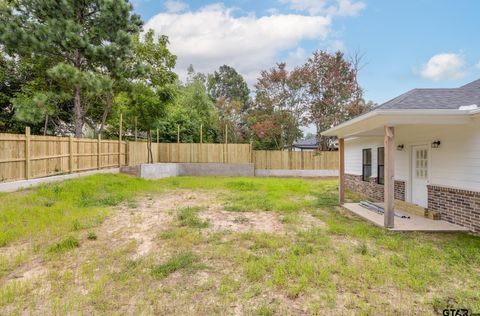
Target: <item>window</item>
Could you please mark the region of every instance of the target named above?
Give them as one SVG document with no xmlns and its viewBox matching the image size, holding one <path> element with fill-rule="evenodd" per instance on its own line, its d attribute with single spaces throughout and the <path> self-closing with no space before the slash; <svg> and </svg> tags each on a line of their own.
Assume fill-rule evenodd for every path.
<svg viewBox="0 0 480 316">
<path fill-rule="evenodd" d="M 377 157 L 378 161 L 377 172 L 377 180 L 378 184 L 384 184 L 384 147 L 378 147 L 377 150 Z"/>
<path fill-rule="evenodd" d="M 371 149 L 363 149 L 362 168 L 362 180 L 365 181 L 369 181 L 369 179 L 371 176 L 371 169 L 372 157 L 372 153 Z"/>
</svg>

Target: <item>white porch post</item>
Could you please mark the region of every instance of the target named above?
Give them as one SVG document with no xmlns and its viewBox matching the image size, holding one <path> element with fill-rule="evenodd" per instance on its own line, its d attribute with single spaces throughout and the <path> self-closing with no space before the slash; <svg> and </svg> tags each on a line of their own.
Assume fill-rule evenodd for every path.
<svg viewBox="0 0 480 316">
<path fill-rule="evenodd" d="M 339 138 L 339 204 L 341 205 L 344 203 L 345 199 L 345 174 L 344 155 L 345 151 L 344 144 L 344 138 Z"/>
<path fill-rule="evenodd" d="M 384 175 L 384 210 L 385 208 L 384 217 L 384 226 L 387 228 L 394 228 L 394 149 L 394 127 L 390 126 L 384 126 L 384 152 L 385 156 Z"/>
</svg>

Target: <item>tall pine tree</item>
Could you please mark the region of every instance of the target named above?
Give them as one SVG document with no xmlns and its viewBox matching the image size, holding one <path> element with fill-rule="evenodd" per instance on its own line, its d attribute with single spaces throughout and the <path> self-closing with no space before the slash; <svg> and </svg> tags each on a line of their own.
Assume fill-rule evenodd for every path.
<svg viewBox="0 0 480 316">
<path fill-rule="evenodd" d="M 71 93 L 73 100 L 74 132 L 77 137 L 81 137 L 84 123 L 85 105 L 82 101 L 82 97 L 90 93 L 98 93 L 111 87 L 111 79 L 105 73 L 105 68 L 113 69 L 120 68 L 132 53 L 131 35 L 140 31 L 142 23 L 139 17 L 132 13 L 133 8 L 127 0 L 17 0 L 8 5 L 0 5 L 0 43 L 10 55 L 51 58 L 60 61 L 47 72 L 51 77 L 61 81 L 64 88 Z"/>
</svg>

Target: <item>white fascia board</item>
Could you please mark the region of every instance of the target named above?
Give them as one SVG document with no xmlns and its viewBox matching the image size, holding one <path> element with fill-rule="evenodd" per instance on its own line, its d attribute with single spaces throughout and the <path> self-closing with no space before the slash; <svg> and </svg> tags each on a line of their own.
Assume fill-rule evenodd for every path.
<svg viewBox="0 0 480 316">
<path fill-rule="evenodd" d="M 378 110 L 372 111 L 336 126 L 320 134 L 326 136 L 348 137 L 384 125 L 396 126 L 394 125 L 423 124 L 435 125 L 438 124 L 464 124 L 468 123 L 468 118 L 480 111 L 478 110 L 469 111 L 453 109 L 427 109 L 391 110 Z"/>
</svg>

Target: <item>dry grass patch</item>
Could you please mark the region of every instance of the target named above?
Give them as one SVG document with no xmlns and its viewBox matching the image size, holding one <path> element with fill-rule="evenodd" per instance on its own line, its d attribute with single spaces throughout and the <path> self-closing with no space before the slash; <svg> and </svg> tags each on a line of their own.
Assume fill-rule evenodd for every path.
<svg viewBox="0 0 480 316">
<path fill-rule="evenodd" d="M 201 212 L 199 217 L 210 222 L 211 230 L 216 231 L 228 230 L 234 232 L 256 231 L 263 232 L 277 232 L 284 231 L 284 227 L 278 218 L 278 214 L 271 212 L 231 212 L 218 209 L 209 209 L 209 210 Z"/>
</svg>

